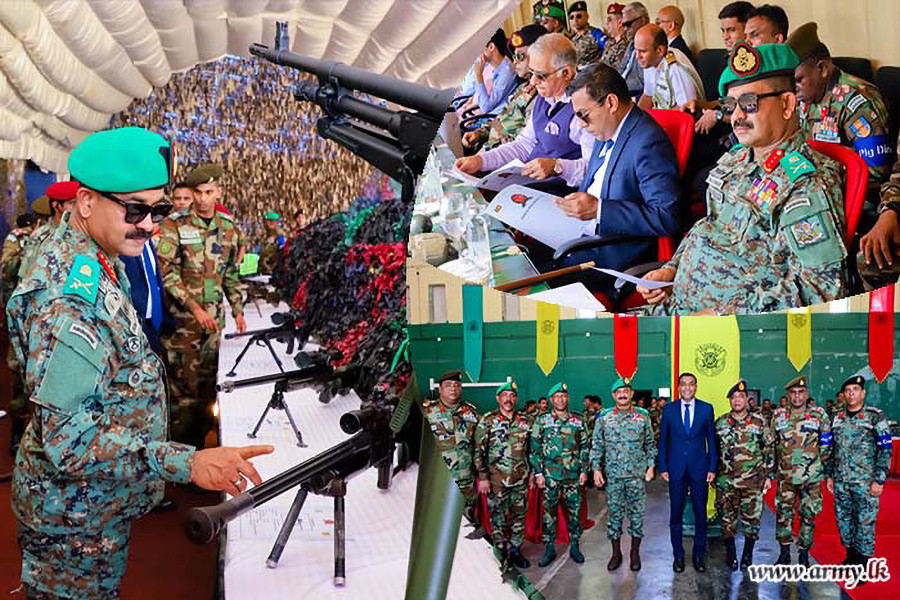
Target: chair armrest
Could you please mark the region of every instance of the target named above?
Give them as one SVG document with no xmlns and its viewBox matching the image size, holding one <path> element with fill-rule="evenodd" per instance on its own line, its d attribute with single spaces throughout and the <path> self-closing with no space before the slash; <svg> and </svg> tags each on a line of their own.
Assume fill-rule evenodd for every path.
<svg viewBox="0 0 900 600">
<path fill-rule="evenodd" d="M 479 128 L 482 124 L 478 121 L 485 120 L 493 120 L 497 115 L 491 113 L 466 116 L 471 111 L 467 111 L 464 114 L 464 118 L 459 123 L 459 128 L 465 132 L 472 131 Z M 478 124 L 475 126 L 472 124 Z"/>
<path fill-rule="evenodd" d="M 453 110 L 457 110 L 465 101 L 472 97 L 471 93 L 470 95 L 459 96 L 454 98 L 451 102 L 450 106 Z"/>
<path fill-rule="evenodd" d="M 568 241 L 561 245 L 555 252 L 552 260 L 556 261 L 574 251 L 603 246 L 611 244 L 644 239 L 656 236 L 623 235 L 602 236 L 595 235 L 593 236 L 582 236 Z"/>
</svg>

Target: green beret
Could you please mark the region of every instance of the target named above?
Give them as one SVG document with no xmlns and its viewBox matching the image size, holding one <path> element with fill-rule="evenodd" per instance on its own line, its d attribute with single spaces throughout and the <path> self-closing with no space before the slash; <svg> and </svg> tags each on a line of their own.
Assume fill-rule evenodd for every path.
<svg viewBox="0 0 900 600">
<path fill-rule="evenodd" d="M 279 213 L 275 212 L 267 212 L 265 215 L 265 219 L 268 220 L 276 220 L 276 221 L 280 219 L 280 217 Z"/>
<path fill-rule="evenodd" d="M 37 198 L 31 205 L 31 209 L 35 214 L 43 216 L 50 216 L 51 213 L 50 208 L 49 199 L 46 195 L 42 195 Z"/>
<path fill-rule="evenodd" d="M 442 383 L 445 381 L 452 381 L 461 382 L 461 372 L 457 370 L 445 372 L 437 379 L 438 383 Z"/>
<path fill-rule="evenodd" d="M 548 394 L 548 398 L 551 398 L 555 393 L 559 392 L 563 392 L 568 393 L 567 385 L 563 382 L 560 382 L 555 385 L 549 390 Z"/>
<path fill-rule="evenodd" d="M 507 382 L 497 388 L 496 395 L 499 396 L 502 392 L 507 391 L 511 391 L 517 394 L 517 386 L 515 382 L 511 381 L 512 382 Z"/>
<path fill-rule="evenodd" d="M 841 386 L 841 391 L 843 392 L 845 388 L 849 385 L 854 385 L 852 384 L 858 385 L 864 388 L 866 379 L 860 375 L 856 375 L 847 379 Z"/>
<path fill-rule="evenodd" d="M 785 44 L 781 43 L 762 44 L 756 48 L 744 41 L 736 43 L 728 59 L 727 65 L 720 78 L 719 85 L 720 95 L 725 96 L 729 87 L 772 77 L 787 75 L 793 76 L 794 70 L 799 63 L 797 56 L 791 48 Z"/>
<path fill-rule="evenodd" d="M 551 4 L 545 6 L 541 11 L 541 17 L 552 17 L 557 19 L 564 23 L 566 22 L 566 15 L 564 11 L 560 6 Z"/>
<path fill-rule="evenodd" d="M 734 393 L 739 392 L 737 391 L 746 392 L 747 390 L 747 384 L 745 380 L 741 380 L 731 387 L 727 393 L 727 397 L 730 399 Z"/>
<path fill-rule="evenodd" d="M 204 163 L 194 168 L 187 176 L 184 181 L 185 185 L 194 188 L 202 184 L 211 182 L 221 178 L 224 173 L 222 166 L 216 163 Z"/>
<path fill-rule="evenodd" d="M 796 29 L 787 39 L 786 43 L 795 53 L 801 63 L 812 55 L 822 44 L 817 34 L 817 24 L 814 22 L 809 22 Z"/>
<path fill-rule="evenodd" d="M 163 187 L 171 182 L 176 162 L 169 141 L 159 134 L 139 127 L 126 127 L 96 132 L 89 136 L 71 152 L 68 161 L 68 169 L 72 177 L 85 187 L 104 192 L 117 193 L 127 193 Z"/>
<path fill-rule="evenodd" d="M 619 389 L 623 387 L 627 387 L 631 388 L 630 382 L 630 378 L 624 378 L 620 377 L 613 383 L 610 389 L 610 393 L 615 393 Z"/>
<path fill-rule="evenodd" d="M 789 381 L 785 386 L 784 390 L 788 391 L 792 388 L 797 387 L 803 388 L 807 388 L 807 382 L 805 376 L 798 376 Z"/>
</svg>

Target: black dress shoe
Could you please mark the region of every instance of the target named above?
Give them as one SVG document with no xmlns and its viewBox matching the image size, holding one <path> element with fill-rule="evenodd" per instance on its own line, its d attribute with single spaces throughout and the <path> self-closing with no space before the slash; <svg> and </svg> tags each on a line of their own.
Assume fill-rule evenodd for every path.
<svg viewBox="0 0 900 600">
<path fill-rule="evenodd" d="M 152 512 L 169 512 L 177 508 L 177 502 L 172 499 L 163 498 L 157 505 L 153 507 Z"/>
<path fill-rule="evenodd" d="M 702 557 L 698 559 L 692 559 L 692 563 L 695 570 L 700 573 L 706 573 L 706 567 Z"/>
<path fill-rule="evenodd" d="M 674 572 L 678 573 L 682 573 L 685 569 L 685 563 L 684 558 L 676 558 L 673 562 L 673 568 Z"/>
</svg>

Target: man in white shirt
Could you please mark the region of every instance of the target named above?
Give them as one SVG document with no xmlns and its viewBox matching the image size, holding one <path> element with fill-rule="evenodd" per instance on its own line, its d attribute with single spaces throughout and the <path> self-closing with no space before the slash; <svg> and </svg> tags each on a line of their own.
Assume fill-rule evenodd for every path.
<svg viewBox="0 0 900 600">
<path fill-rule="evenodd" d="M 701 78 L 689 59 L 679 50 L 669 48 L 665 32 L 658 25 L 650 24 L 640 29 L 635 36 L 634 43 L 638 61 L 644 72 L 644 91 L 639 103 L 640 108 L 672 109 L 683 106 L 690 101 L 705 100 Z"/>
</svg>

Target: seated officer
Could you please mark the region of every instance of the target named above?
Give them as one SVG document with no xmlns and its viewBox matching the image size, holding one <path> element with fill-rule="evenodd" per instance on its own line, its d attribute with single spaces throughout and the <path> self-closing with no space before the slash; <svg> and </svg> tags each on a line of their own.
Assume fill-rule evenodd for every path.
<svg viewBox="0 0 900 600">
<path fill-rule="evenodd" d="M 799 62 L 795 53 L 786 44 L 764 44 L 755 48 L 744 42 L 735 45 L 719 84 L 722 109 L 731 114 L 733 129 L 740 143 L 723 156 L 707 178 L 707 217 L 696 224 L 684 239 L 670 262 L 645 276 L 652 280 L 673 282 L 673 286 L 654 290 L 638 288 L 657 313 L 755 313 L 820 303 L 843 297 L 847 292 L 846 250 L 841 237 L 844 225 L 841 173 L 837 163 L 813 151 L 806 142 L 798 120 L 793 74 Z"/>
<path fill-rule="evenodd" d="M 877 221 L 874 227 L 860 239 L 860 251 L 857 256 L 857 265 L 859 273 L 867 289 L 876 289 L 896 282 L 900 273 L 900 218 L 900 159 L 897 160 L 888 181 L 881 186 Z"/>
<path fill-rule="evenodd" d="M 678 49 L 669 48 L 665 33 L 659 26 L 650 23 L 639 30 L 634 39 L 638 62 L 643 70 L 644 90 L 639 102 L 641 108 L 673 109 L 685 105 L 691 100 L 704 100 L 703 86 L 699 75 L 687 56 Z"/>
</svg>

